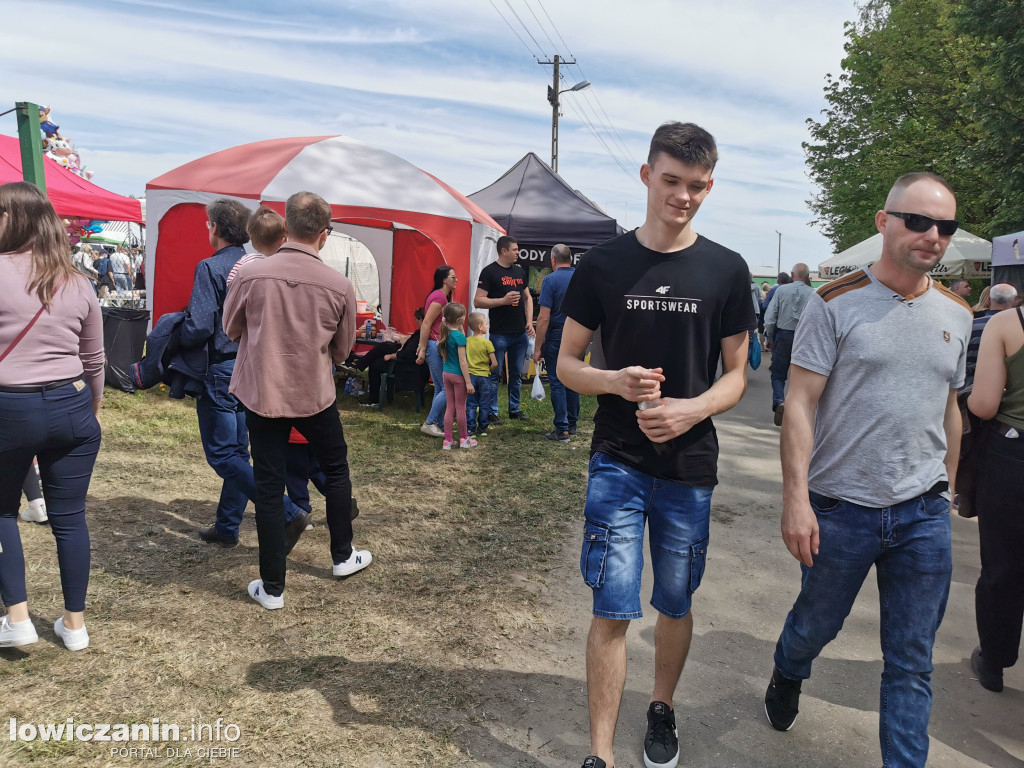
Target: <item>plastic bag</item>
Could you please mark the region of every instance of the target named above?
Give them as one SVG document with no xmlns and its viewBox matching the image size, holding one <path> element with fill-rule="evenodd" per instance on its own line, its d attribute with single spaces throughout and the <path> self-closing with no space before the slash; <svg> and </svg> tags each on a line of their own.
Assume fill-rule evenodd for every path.
<svg viewBox="0 0 1024 768">
<path fill-rule="evenodd" d="M 758 336 L 754 333 L 748 352 L 748 362 L 753 370 L 757 370 L 761 363 L 762 353 L 762 348 Z"/>
<path fill-rule="evenodd" d="M 532 385 L 531 396 L 533 400 L 542 401 L 545 397 L 545 392 L 543 384 L 541 380 L 539 368 L 535 374 Z"/>
</svg>

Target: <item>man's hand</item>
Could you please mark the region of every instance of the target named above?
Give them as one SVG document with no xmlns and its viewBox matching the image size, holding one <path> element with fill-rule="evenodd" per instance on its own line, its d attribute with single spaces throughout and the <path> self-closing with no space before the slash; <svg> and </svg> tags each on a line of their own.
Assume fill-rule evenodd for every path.
<svg viewBox="0 0 1024 768">
<path fill-rule="evenodd" d="M 701 402 L 696 399 L 663 398 L 661 406 L 637 411 L 637 418 L 641 430 L 648 439 L 655 443 L 664 443 L 687 432 L 696 424 L 708 417 Z"/>
<path fill-rule="evenodd" d="M 640 402 L 656 400 L 660 398 L 660 385 L 665 379 L 661 368 L 650 369 L 639 366 L 632 366 L 617 370 L 614 381 L 614 393 L 631 402 Z"/>
<path fill-rule="evenodd" d="M 417 350 L 416 363 L 418 365 L 422 365 L 425 360 L 425 350 L 421 349 Z"/>
<path fill-rule="evenodd" d="M 535 338 L 536 332 L 534 325 L 532 321 L 527 321 L 527 326 L 526 330 L 528 335 Z"/>
<path fill-rule="evenodd" d="M 817 555 L 819 550 L 819 528 L 816 516 L 809 500 L 805 499 L 798 503 L 784 502 L 781 523 L 781 528 L 784 541 L 791 554 L 799 561 L 809 567 L 813 567 L 813 555 Z"/>
<path fill-rule="evenodd" d="M 539 365 L 542 357 L 542 351 L 539 347 L 535 347 L 534 353 L 532 358 L 535 365 Z"/>
<path fill-rule="evenodd" d="M 517 305 L 519 302 L 521 297 L 519 292 L 514 290 L 507 292 L 503 298 L 502 297 L 501 303 L 505 305 Z"/>
</svg>

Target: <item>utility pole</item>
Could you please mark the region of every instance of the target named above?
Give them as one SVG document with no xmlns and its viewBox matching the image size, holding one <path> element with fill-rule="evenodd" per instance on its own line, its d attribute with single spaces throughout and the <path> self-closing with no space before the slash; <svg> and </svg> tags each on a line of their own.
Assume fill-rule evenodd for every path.
<svg viewBox="0 0 1024 768">
<path fill-rule="evenodd" d="M 584 80 L 566 89 L 559 89 L 560 77 L 560 64 L 572 65 L 576 63 L 575 59 L 568 61 L 555 54 L 552 61 L 545 61 L 537 62 L 543 65 L 553 65 L 553 85 L 548 87 L 547 98 L 552 107 L 551 160 L 552 171 L 558 172 L 558 129 L 560 101 L 559 96 L 562 92 L 582 90 L 590 86 L 589 81 Z"/>
<path fill-rule="evenodd" d="M 775 231 L 778 236 L 778 246 L 777 269 L 777 274 L 781 272 L 781 249 L 782 233 L 777 230 Z"/>
<path fill-rule="evenodd" d="M 45 172 L 39 126 L 39 109 L 37 105 L 29 102 L 16 102 L 15 109 L 17 116 L 17 121 L 21 153 L 23 180 L 34 184 L 44 192 L 46 191 Z"/>
</svg>

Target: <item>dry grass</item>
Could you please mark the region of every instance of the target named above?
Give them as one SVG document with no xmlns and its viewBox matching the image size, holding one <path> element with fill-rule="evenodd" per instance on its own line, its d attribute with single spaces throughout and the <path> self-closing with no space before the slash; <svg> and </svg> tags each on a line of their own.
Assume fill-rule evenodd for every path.
<svg viewBox="0 0 1024 768">
<path fill-rule="evenodd" d="M 191 400 L 177 403 L 152 392 L 131 396 L 110 391 L 103 410 L 104 444 L 90 490 L 88 515 L 92 544 L 92 571 L 86 616 L 93 645 L 76 655 L 59 648 L 51 627 L 62 608 L 54 543 L 47 527 L 22 524 L 31 609 L 41 640 L 29 649 L 0 651 L 0 679 L 7 716 L 34 723 L 146 723 L 155 718 L 187 728 L 192 721 L 237 723 L 241 755 L 225 764 L 264 766 L 471 765 L 466 746 L 480 717 L 477 707 L 481 691 L 502 683 L 490 670 L 530 642 L 531 632 L 554 631 L 538 618 L 536 596 L 543 587 L 544 564 L 564 541 L 565 522 L 578 515 L 582 505 L 588 440 L 582 433 L 571 446 L 539 439 L 551 427 L 549 402 L 526 404 L 533 421 L 498 426 L 477 450 L 446 453 L 417 430 L 421 419 L 406 401 L 383 413 L 357 408 L 349 398 L 342 406 L 361 517 L 356 521 L 356 544 L 373 550 L 375 565 L 345 582 L 332 579 L 322 499 L 314 494 L 316 528 L 305 535 L 290 559 L 285 610 L 267 613 L 245 596 L 245 585 L 258 575 L 256 533 L 249 508 L 238 549 L 226 550 L 200 542 L 193 531 L 213 521 L 220 482 L 204 462 Z M 111 755 L 110 747 L 148 745 L 71 742 L 13 742 L 0 738 L 0 765 L 122 766 L 139 760 Z M 206 759 L 171 756 L 160 746 L 162 766 L 195 765 Z"/>
</svg>

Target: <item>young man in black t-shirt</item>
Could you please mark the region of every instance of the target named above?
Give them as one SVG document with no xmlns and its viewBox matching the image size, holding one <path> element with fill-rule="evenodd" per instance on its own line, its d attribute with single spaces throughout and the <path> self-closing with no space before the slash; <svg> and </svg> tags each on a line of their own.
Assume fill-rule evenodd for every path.
<svg viewBox="0 0 1024 768">
<path fill-rule="evenodd" d="M 594 613 L 587 645 L 587 672 L 592 754 L 583 765 L 598 768 L 612 761 L 612 746 L 626 668 L 625 634 L 630 620 L 641 617 L 640 589 L 645 523 L 649 528 L 654 584 L 651 605 L 659 612 L 655 632 L 655 676 L 644 749 L 647 768 L 672 768 L 678 761 L 678 744 L 672 702 L 692 636 L 691 600 L 703 574 L 708 542 L 711 492 L 717 481 L 717 437 L 710 417 L 734 407 L 746 388 L 747 333 L 757 325 L 750 298 L 748 266 L 739 255 L 693 232 L 691 221 L 712 187 L 717 151 L 712 135 L 692 124 L 666 123 L 656 131 L 640 178 L 648 189 L 646 220 L 638 229 L 592 249 L 582 257 L 562 303 L 566 318 L 557 366 L 564 385 L 580 393 L 598 395 L 586 506 L 581 571 L 594 596 Z M 595 369 L 582 361 L 596 329 L 600 328 L 606 370 Z M 714 379 L 720 356 L 726 373 Z"/>
<path fill-rule="evenodd" d="M 489 338 L 494 346 L 498 366 L 491 374 L 490 424 L 500 423 L 498 416 L 498 385 L 507 354 L 508 360 L 508 415 L 510 419 L 527 419 L 520 409 L 521 374 L 528 348 L 528 337 L 535 336 L 532 297 L 527 287 L 525 271 L 517 264 L 519 248 L 515 239 L 507 235 L 499 237 L 496 244 L 498 259 L 481 270 L 474 302 L 475 307 L 489 310 L 490 331 Z"/>
</svg>

